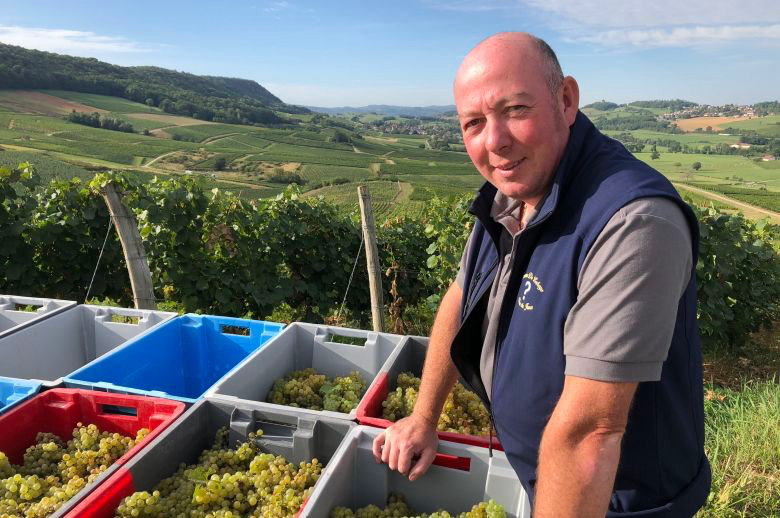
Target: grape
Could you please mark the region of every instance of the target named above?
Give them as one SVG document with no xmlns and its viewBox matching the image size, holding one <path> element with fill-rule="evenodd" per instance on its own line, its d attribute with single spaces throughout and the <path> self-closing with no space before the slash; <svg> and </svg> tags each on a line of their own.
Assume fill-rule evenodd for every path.
<svg viewBox="0 0 780 518">
<path fill-rule="evenodd" d="M 366 382 L 358 371 L 354 371 L 346 376 L 331 379 L 322 374 L 318 374 L 312 367 L 307 369 L 295 371 L 274 383 L 266 399 L 271 403 L 315 410 L 327 410 L 348 413 L 357 406 L 367 387 Z"/>
<path fill-rule="evenodd" d="M 0 517 L 42 518 L 53 513 L 88 484 L 93 481 L 115 461 L 145 437 L 149 430 L 141 429 L 135 439 L 114 433 L 100 432 L 94 424 L 86 426 L 79 422 L 73 430 L 71 439 L 65 443 L 57 436 L 51 433 L 38 433 L 34 444 L 25 451 L 22 464 L 18 466 L 11 464 L 5 454 L 0 451 Z"/>
<path fill-rule="evenodd" d="M 438 422 L 437 430 L 465 434 L 487 436 L 490 430 L 490 422 L 488 413 L 478 396 L 458 382 L 448 396 L 446 400 Z M 411 414 L 418 395 L 421 380 L 408 372 L 398 374 L 395 391 L 390 392 L 383 403 L 383 412 L 382 417 L 394 422 Z"/>
<path fill-rule="evenodd" d="M 372 504 L 354 511 L 344 507 L 336 507 L 330 513 L 330 518 L 388 518 L 395 517 L 424 518 L 506 518 L 506 513 L 501 505 L 492 500 L 475 504 L 470 511 L 454 515 L 442 510 L 438 510 L 430 514 L 423 513 L 418 515 L 407 504 L 403 496 L 391 493 L 388 497 L 386 509 L 382 509 Z"/>
<path fill-rule="evenodd" d="M 322 466 L 317 459 L 297 465 L 288 462 L 281 456 L 259 451 L 256 442 L 258 436 L 262 436 L 262 430 L 250 435 L 234 449 L 228 448 L 228 430 L 222 427 L 217 433 L 213 446 L 200 454 L 197 463 L 192 465 L 181 465 L 173 475 L 161 481 L 151 493 L 145 491 L 137 492 L 123 499 L 116 510 L 117 518 L 157 518 L 168 517 L 229 518 L 295 516 L 320 476 Z"/>
</svg>

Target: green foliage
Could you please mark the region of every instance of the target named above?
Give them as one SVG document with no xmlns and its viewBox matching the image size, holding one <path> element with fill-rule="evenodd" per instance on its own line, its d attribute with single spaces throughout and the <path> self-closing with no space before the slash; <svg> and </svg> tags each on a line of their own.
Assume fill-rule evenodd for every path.
<svg viewBox="0 0 780 518">
<path fill-rule="evenodd" d="M 705 385 L 705 449 L 712 466 L 712 489 L 705 507 L 697 514 L 697 518 L 715 518 L 764 517 L 777 516 L 777 511 L 780 507 L 780 479 L 777 474 L 780 463 L 780 427 L 776 426 L 780 411 L 780 386 L 774 381 L 746 383 L 739 390 L 728 389 L 709 384 Z"/>
<path fill-rule="evenodd" d="M 132 124 L 122 120 L 105 116 L 101 116 L 97 111 L 90 114 L 76 112 L 74 109 L 66 118 L 67 121 L 97 128 L 124 132 L 127 133 L 133 133 L 134 131 Z"/>
<path fill-rule="evenodd" d="M 217 122 L 276 124 L 288 122 L 275 114 L 271 108 L 292 113 L 308 113 L 307 109 L 286 104 L 254 81 L 232 78 L 194 75 L 156 67 L 122 67 L 98 61 L 92 58 L 81 58 L 31 50 L 0 43 L 0 88 L 11 89 L 51 89 L 68 90 L 119 97 L 158 107 L 166 112 Z"/>
<path fill-rule="evenodd" d="M 773 238 L 765 221 L 752 222 L 739 215 L 726 215 L 715 210 L 694 207 L 699 220 L 701 236 L 697 276 L 699 307 L 699 327 L 704 344 L 710 347 L 727 344 L 733 348 L 741 348 L 750 333 L 771 325 L 780 315 L 780 257 L 772 245 Z"/>
<path fill-rule="evenodd" d="M 428 255 L 426 262 L 431 283 L 434 288 L 434 297 L 442 296 L 456 277 L 459 267 L 460 259 L 473 225 L 473 219 L 468 212 L 471 197 L 467 196 L 446 200 L 435 198 L 431 200 L 423 216 L 425 224 L 425 235 L 432 240 L 426 251 Z"/>
</svg>

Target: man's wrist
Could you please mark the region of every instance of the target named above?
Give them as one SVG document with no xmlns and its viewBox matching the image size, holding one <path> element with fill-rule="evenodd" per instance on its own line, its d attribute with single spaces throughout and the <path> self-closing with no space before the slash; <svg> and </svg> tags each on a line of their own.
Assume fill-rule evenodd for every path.
<svg viewBox="0 0 780 518">
<path fill-rule="evenodd" d="M 428 414 L 422 411 L 415 409 L 412 413 L 412 417 L 424 421 L 430 428 L 436 429 L 438 424 L 438 420 L 428 413 Z"/>
</svg>

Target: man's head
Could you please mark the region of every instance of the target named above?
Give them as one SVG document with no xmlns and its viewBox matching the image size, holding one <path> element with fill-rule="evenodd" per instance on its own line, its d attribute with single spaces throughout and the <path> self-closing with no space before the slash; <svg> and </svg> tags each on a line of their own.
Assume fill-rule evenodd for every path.
<svg viewBox="0 0 780 518">
<path fill-rule="evenodd" d="M 535 206 L 545 194 L 568 141 L 569 127 L 573 124 L 578 110 L 579 92 L 576 81 L 571 77 L 563 77 L 555 54 L 545 42 L 526 33 L 500 33 L 481 42 L 466 56 L 457 73 L 454 86 L 454 94 L 465 145 L 470 157 L 481 174 L 504 194 Z"/>
</svg>

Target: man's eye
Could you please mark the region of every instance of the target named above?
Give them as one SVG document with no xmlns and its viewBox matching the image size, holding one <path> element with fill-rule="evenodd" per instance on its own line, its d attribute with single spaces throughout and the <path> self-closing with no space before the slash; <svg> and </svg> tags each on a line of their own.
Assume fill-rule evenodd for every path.
<svg viewBox="0 0 780 518">
<path fill-rule="evenodd" d="M 481 119 L 474 119 L 470 120 L 464 124 L 464 129 L 468 129 L 479 124 L 481 121 Z"/>
<path fill-rule="evenodd" d="M 508 111 L 513 112 L 521 112 L 526 111 L 528 107 L 524 105 L 512 105 L 507 108 Z"/>
</svg>

